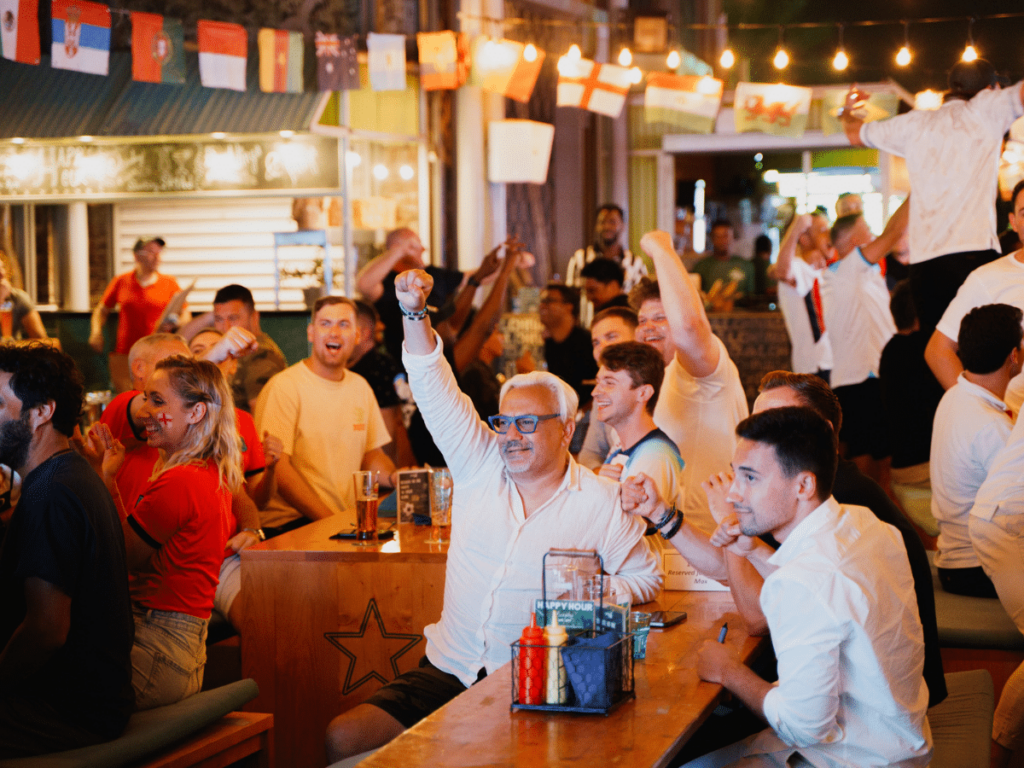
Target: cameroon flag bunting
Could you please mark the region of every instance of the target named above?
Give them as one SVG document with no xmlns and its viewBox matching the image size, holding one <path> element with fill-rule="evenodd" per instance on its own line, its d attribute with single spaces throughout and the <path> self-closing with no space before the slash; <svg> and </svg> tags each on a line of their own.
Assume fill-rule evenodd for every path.
<svg viewBox="0 0 1024 768">
<path fill-rule="evenodd" d="M 304 46 L 302 33 L 264 28 L 258 32 L 258 43 L 260 58 L 259 75 L 260 89 L 264 92 L 283 92 L 294 93 L 303 91 L 303 64 Z"/>
</svg>

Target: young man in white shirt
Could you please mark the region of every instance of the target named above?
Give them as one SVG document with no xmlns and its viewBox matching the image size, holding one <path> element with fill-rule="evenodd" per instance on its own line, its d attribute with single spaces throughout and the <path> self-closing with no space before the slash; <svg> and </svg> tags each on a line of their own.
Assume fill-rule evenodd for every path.
<svg viewBox="0 0 1024 768">
<path fill-rule="evenodd" d="M 828 382 L 832 366 L 832 347 L 824 320 L 824 311 L 820 288 L 821 274 L 827 263 L 828 253 L 831 249 L 828 218 L 819 211 L 796 216 L 781 242 L 778 258 L 773 268 L 778 282 L 778 302 L 792 345 L 792 372 L 816 374 Z"/>
<path fill-rule="evenodd" d="M 925 353 L 925 358 L 939 382 L 947 389 L 955 384 L 963 367 L 957 355 L 957 337 L 963 317 L 973 308 L 992 303 L 1004 303 L 1024 309 L 1024 249 L 1019 249 L 971 272 L 944 313 L 929 341 Z M 1024 240 L 1024 180 L 1014 187 L 1011 198 L 1012 209 L 1009 215 L 1009 223 Z M 1010 382 L 1004 400 L 1015 413 L 1019 412 L 1024 398 L 1024 376 L 1018 376 Z"/>
<path fill-rule="evenodd" d="M 887 459 L 889 454 L 878 373 L 882 349 L 897 331 L 889 307 L 889 294 L 879 263 L 901 237 L 907 225 L 909 208 L 909 197 L 891 217 L 882 234 L 875 238 L 860 213 L 840 218 L 833 226 L 830 238 L 840 257 L 824 271 L 823 299 L 825 323 L 831 337 L 833 361 L 830 383 L 842 406 L 844 422 L 839 438 L 846 447 L 846 456 L 854 461 L 862 471 L 885 487 L 887 483 Z"/>
<path fill-rule="evenodd" d="M 502 388 L 499 414 L 489 418 L 490 428 L 478 416 L 469 398 L 459 390 L 438 338 L 424 310 L 433 281 L 425 271 L 413 270 L 398 275 L 396 291 L 405 319 L 404 361 L 415 398 L 426 424 L 448 464 L 454 481 L 451 543 L 447 557 L 444 603 L 441 620 L 425 628 L 426 654 L 419 668 L 399 676 L 362 704 L 336 718 L 329 726 L 326 745 L 330 763 L 383 745 L 510 659 L 510 645 L 530 622 L 533 603 L 540 593 L 540 565 L 548 549 L 595 550 L 602 556 L 610 588 L 631 593 L 635 603 L 655 598 L 663 582 L 655 557 L 643 540 L 646 525 L 621 510 L 618 485 L 579 466 L 567 451 L 575 428 L 576 394 L 567 384 L 546 371 L 514 376 Z"/>
<path fill-rule="evenodd" d="M 736 535 L 720 543 L 747 559 L 765 579 L 760 598 L 778 660 L 779 683 L 769 684 L 737 660 L 726 646 L 709 639 L 698 651 L 697 670 L 702 679 L 723 685 L 771 728 L 687 764 L 691 768 L 743 765 L 773 766 L 810 765 L 822 767 L 927 766 L 933 752 L 927 719 L 928 689 L 922 674 L 924 663 L 923 631 L 917 614 L 913 580 L 900 534 L 863 507 L 841 505 L 830 495 L 837 459 L 831 425 L 811 409 L 783 407 L 752 415 L 737 427 L 739 441 L 733 461 L 735 477 L 728 497 L 738 518 Z M 632 512 L 655 518 L 666 508 L 660 499 L 643 496 Z M 774 552 L 756 537 L 770 532 L 782 545 Z"/>
<path fill-rule="evenodd" d="M 1020 345 L 1024 334 L 1021 325 L 1024 314 L 1020 309 L 1004 304 L 992 304 L 975 308 L 963 318 L 958 339 L 958 353 L 965 367 L 956 384 L 946 391 L 935 414 L 930 460 L 932 496 L 931 510 L 939 525 L 938 548 L 935 560 L 943 590 L 951 593 L 980 597 L 997 597 L 996 591 L 981 565 L 972 545 L 969 530 L 969 515 L 979 489 L 987 476 L 996 456 L 1005 445 L 1012 430 L 1012 422 L 1003 399 L 1008 382 L 1021 371 L 1024 354 Z"/>
<path fill-rule="evenodd" d="M 685 464 L 683 479 L 685 497 L 684 510 L 688 522 L 709 534 L 716 528 L 700 483 L 727 467 L 735 445 L 735 426 L 750 413 L 738 371 L 723 343 L 712 331 L 701 297 L 673 248 L 670 234 L 656 230 L 642 236 L 641 247 L 655 264 L 658 281 L 642 280 L 630 295 L 631 304 L 638 312 L 637 340 L 653 346 L 661 354 L 666 366 L 661 395 L 654 412 L 654 421 L 678 447 Z"/>
<path fill-rule="evenodd" d="M 931 332 L 970 271 L 999 257 L 999 242 L 996 230 L 995 201 L 1003 136 L 1015 120 L 1024 114 L 1024 82 L 999 90 L 995 68 L 984 59 L 958 63 L 948 72 L 949 89 L 939 110 L 914 110 L 888 119 L 864 124 L 855 114 L 857 104 L 865 95 L 852 87 L 841 118 L 850 144 L 876 148 L 905 158 L 911 186 L 917 201 L 911 215 L 909 231 L 911 252 L 910 279 L 922 329 Z"/>
</svg>

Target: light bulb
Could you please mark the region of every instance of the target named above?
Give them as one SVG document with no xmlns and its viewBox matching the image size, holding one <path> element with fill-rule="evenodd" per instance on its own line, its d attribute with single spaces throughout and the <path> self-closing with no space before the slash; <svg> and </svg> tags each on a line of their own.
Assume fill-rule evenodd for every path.
<svg viewBox="0 0 1024 768">
<path fill-rule="evenodd" d="M 849 64 L 849 58 L 843 49 L 839 49 L 834 58 L 832 64 L 835 69 L 841 71 L 846 69 Z"/>
<path fill-rule="evenodd" d="M 407 181 L 412 179 L 414 175 L 414 171 L 412 167 L 408 164 L 400 166 L 399 174 L 402 179 Z"/>
<path fill-rule="evenodd" d="M 726 48 L 722 53 L 720 59 L 720 65 L 725 69 L 731 68 L 735 63 L 735 56 L 730 48 Z"/>
<path fill-rule="evenodd" d="M 777 51 L 773 60 L 774 66 L 778 69 L 783 69 L 787 67 L 789 63 L 789 57 L 785 49 L 780 47 Z"/>
<path fill-rule="evenodd" d="M 373 167 L 372 172 L 375 178 L 382 181 L 386 179 L 389 175 L 389 171 L 387 167 L 382 164 L 378 164 Z"/>
<path fill-rule="evenodd" d="M 896 61 L 897 65 L 904 67 L 910 64 L 912 57 L 911 51 L 908 46 L 904 45 L 898 52 L 896 56 Z"/>
<path fill-rule="evenodd" d="M 570 60 L 577 61 L 581 60 L 582 56 L 581 50 L 577 44 L 573 44 L 567 52 L 566 57 Z"/>
<path fill-rule="evenodd" d="M 681 57 L 678 51 L 673 50 L 667 55 L 666 64 L 669 69 L 674 70 L 680 66 L 681 62 Z"/>
<path fill-rule="evenodd" d="M 967 62 L 975 61 L 978 57 L 978 53 L 973 44 L 968 44 L 964 50 L 961 59 L 962 61 Z"/>
<path fill-rule="evenodd" d="M 642 80 L 642 73 L 639 67 L 633 67 L 629 70 L 630 80 L 633 84 L 639 84 Z"/>
<path fill-rule="evenodd" d="M 629 67 L 632 63 L 633 57 L 628 47 L 623 47 L 620 52 L 618 58 L 618 63 L 623 67 Z"/>
<path fill-rule="evenodd" d="M 537 50 L 533 44 L 527 44 L 524 50 L 523 55 L 524 60 L 528 62 L 534 62 L 537 58 Z"/>
</svg>

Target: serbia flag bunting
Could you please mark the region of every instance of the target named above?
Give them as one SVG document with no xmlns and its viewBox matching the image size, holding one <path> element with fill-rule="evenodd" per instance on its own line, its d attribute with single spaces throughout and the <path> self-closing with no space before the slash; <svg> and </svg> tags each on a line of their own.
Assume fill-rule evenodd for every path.
<svg viewBox="0 0 1024 768">
<path fill-rule="evenodd" d="M 134 80 L 143 82 L 181 84 L 185 83 L 185 71 L 183 49 L 183 29 L 180 20 L 149 13 L 131 12 L 132 32 L 132 68 Z"/>
<path fill-rule="evenodd" d="M 38 0 L 0 0 L 0 55 L 9 60 L 35 65 L 40 63 L 40 44 L 37 14 L 38 10 Z"/>
<path fill-rule="evenodd" d="M 231 23 L 206 20 L 199 20 L 197 24 L 200 75 L 203 86 L 213 88 L 223 88 L 241 91 L 246 90 L 246 66 L 248 39 L 245 29 L 240 25 Z"/>
<path fill-rule="evenodd" d="M 95 74 L 108 75 L 111 20 L 108 6 L 83 0 L 52 0 L 52 67 Z"/>
</svg>

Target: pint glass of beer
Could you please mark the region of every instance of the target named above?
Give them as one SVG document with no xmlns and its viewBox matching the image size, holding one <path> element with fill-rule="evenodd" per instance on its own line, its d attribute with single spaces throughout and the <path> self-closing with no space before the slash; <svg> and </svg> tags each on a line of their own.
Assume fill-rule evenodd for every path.
<svg viewBox="0 0 1024 768">
<path fill-rule="evenodd" d="M 377 530 L 378 486 L 377 473 L 369 471 L 355 471 L 353 475 L 356 502 L 357 522 L 355 544 L 360 545 L 372 545 L 377 543 L 378 535 Z"/>
<path fill-rule="evenodd" d="M 430 501 L 432 534 L 427 543 L 446 543 L 450 541 L 451 529 L 451 516 L 453 481 L 449 470 L 445 468 L 436 468 L 431 470 L 430 479 Z"/>
</svg>

